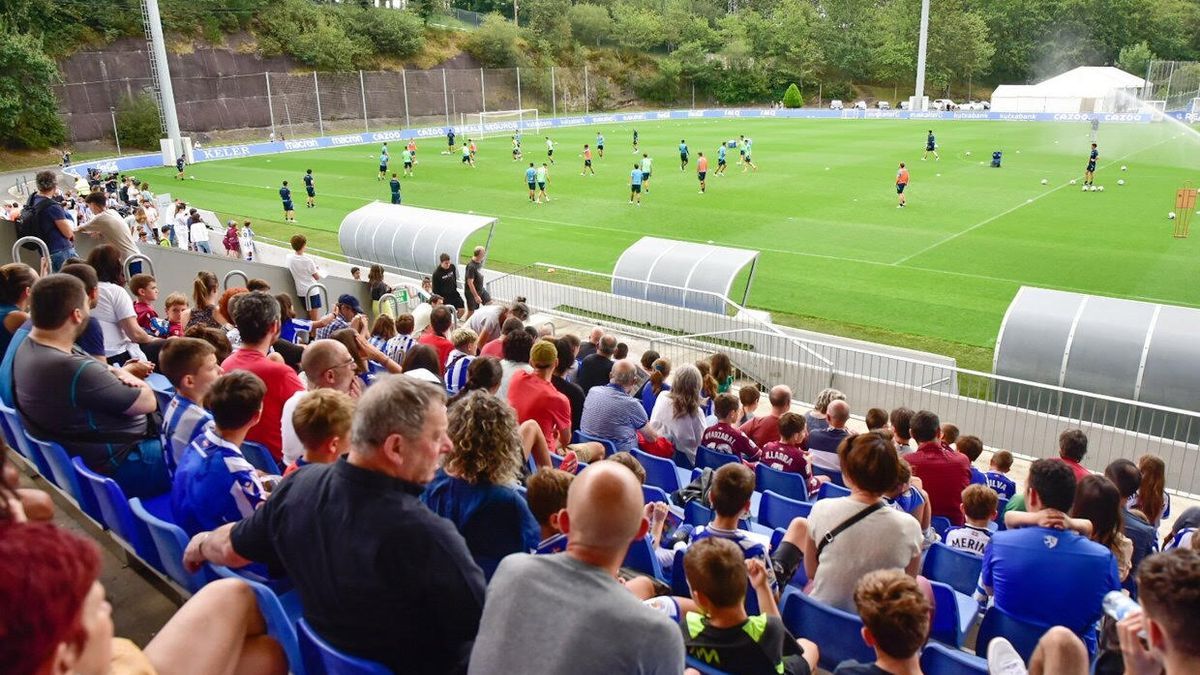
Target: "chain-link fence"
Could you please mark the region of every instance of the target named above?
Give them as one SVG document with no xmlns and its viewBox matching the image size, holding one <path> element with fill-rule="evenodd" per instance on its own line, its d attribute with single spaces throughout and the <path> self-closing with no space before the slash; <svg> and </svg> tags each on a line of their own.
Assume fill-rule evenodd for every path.
<svg viewBox="0 0 1200 675">
<path fill-rule="evenodd" d="M 1148 65 L 1146 77 L 1148 84 L 1142 98 L 1146 100 L 1166 101 L 1165 110 L 1169 112 L 1181 112 L 1200 113 L 1200 62 L 1195 62 L 1154 60 Z"/>
<path fill-rule="evenodd" d="M 574 68 L 548 67 L 492 69 L 481 68 L 386 71 L 321 72 L 274 72 L 221 76 L 172 76 L 181 131 L 201 141 L 261 138 L 292 138 L 393 128 L 474 122 L 476 113 L 536 108 L 544 115 L 583 114 L 607 110 L 620 98 L 616 81 L 587 67 Z M 65 123 L 73 143 L 113 138 L 113 115 L 120 116 L 119 101 L 152 91 L 151 77 L 114 77 L 102 80 L 55 85 Z"/>
</svg>

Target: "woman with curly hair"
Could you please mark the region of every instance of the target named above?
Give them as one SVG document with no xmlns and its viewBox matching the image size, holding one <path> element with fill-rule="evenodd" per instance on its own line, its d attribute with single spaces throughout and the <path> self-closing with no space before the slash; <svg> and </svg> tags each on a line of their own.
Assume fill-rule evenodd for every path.
<svg viewBox="0 0 1200 675">
<path fill-rule="evenodd" d="M 515 490 L 524 457 L 516 418 L 511 408 L 497 397 L 482 391 L 473 391 L 457 401 L 448 410 L 448 434 L 453 443 L 453 450 L 444 458 L 442 467 L 426 488 L 421 500 L 434 512 L 452 521 L 464 538 L 474 559 L 489 580 L 502 559 L 509 554 L 534 550 L 540 541 L 540 529 L 525 501 Z"/>
<path fill-rule="evenodd" d="M 835 400 L 845 400 L 845 395 L 839 390 L 831 388 L 826 388 L 819 392 L 813 403 L 813 409 L 805 414 L 806 427 L 810 433 L 829 427 L 828 421 L 826 417 L 827 409 L 830 403 Z"/>
</svg>

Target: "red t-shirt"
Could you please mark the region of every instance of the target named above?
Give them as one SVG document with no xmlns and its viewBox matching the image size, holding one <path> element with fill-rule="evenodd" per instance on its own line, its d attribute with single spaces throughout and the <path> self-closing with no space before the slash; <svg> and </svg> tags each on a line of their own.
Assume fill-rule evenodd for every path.
<svg viewBox="0 0 1200 675">
<path fill-rule="evenodd" d="M 740 429 L 757 445 L 761 448 L 770 443 L 781 440 L 779 428 L 779 418 L 773 415 L 757 417 L 741 425 Z"/>
<path fill-rule="evenodd" d="M 921 479 L 924 489 L 929 494 L 932 515 L 946 517 L 955 525 L 963 525 L 965 521 L 961 510 L 962 492 L 970 482 L 970 463 L 966 456 L 948 449 L 936 440 L 920 444 L 915 452 L 906 455 L 905 459 L 909 462 L 913 474 Z"/>
<path fill-rule="evenodd" d="M 268 359 L 266 355 L 252 348 L 240 348 L 232 353 L 222 364 L 223 371 L 227 373 L 237 370 L 244 370 L 252 373 L 262 379 L 266 387 L 261 420 L 247 432 L 246 440 L 260 443 L 268 448 L 276 460 L 281 460 L 281 422 L 283 405 L 292 395 L 305 389 L 296 373 L 287 365 Z"/>
<path fill-rule="evenodd" d="M 765 445 L 761 450 L 760 461 L 770 467 L 782 471 L 809 476 L 808 463 L 806 459 L 804 450 L 800 446 L 787 444 L 780 441 L 773 441 Z"/>
<path fill-rule="evenodd" d="M 1068 458 L 1059 457 L 1059 459 L 1069 467 L 1070 467 L 1074 474 L 1077 481 L 1081 481 L 1092 473 L 1079 463 Z"/>
<path fill-rule="evenodd" d="M 156 310 L 148 303 L 139 300 L 134 302 L 134 307 L 137 324 L 146 331 L 151 331 L 151 320 L 158 317 Z"/>
<path fill-rule="evenodd" d="M 490 356 L 499 359 L 503 359 L 503 343 L 501 338 L 497 338 L 486 343 L 480 351 L 478 356 Z"/>
<path fill-rule="evenodd" d="M 431 346 L 437 351 L 439 360 L 440 371 L 444 372 L 447 359 L 449 354 L 454 348 L 453 343 L 447 339 L 430 331 L 422 334 L 418 341 L 419 343 Z"/>
<path fill-rule="evenodd" d="M 746 461 L 755 462 L 759 460 L 760 449 L 739 429 L 723 422 L 719 422 L 705 430 L 701 438 L 701 445 L 722 452 L 735 455 Z"/>
<path fill-rule="evenodd" d="M 512 376 L 507 393 L 508 401 L 515 411 L 519 422 L 534 419 L 544 433 L 549 450 L 553 452 L 557 449 L 559 430 L 571 430 L 572 421 L 570 404 L 566 396 L 559 392 L 550 381 L 546 381 L 534 373 L 518 371 Z"/>
</svg>

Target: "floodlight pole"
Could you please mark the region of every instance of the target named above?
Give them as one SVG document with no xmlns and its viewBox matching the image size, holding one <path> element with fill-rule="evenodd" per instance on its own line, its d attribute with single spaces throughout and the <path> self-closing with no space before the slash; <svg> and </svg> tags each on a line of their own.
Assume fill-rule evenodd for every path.
<svg viewBox="0 0 1200 675">
<path fill-rule="evenodd" d="M 118 156 L 122 155 L 118 129 L 115 117 L 115 107 L 110 106 L 110 116 L 111 116 L 115 142 Z"/>
<path fill-rule="evenodd" d="M 930 0 L 922 0 L 921 7 L 920 25 L 914 103 L 912 108 L 916 109 L 919 105 L 923 110 L 924 91 L 929 22 Z"/>
<path fill-rule="evenodd" d="M 181 136 L 164 40 L 158 0 L 143 0 L 153 56 L 154 74 L 159 93 L 159 102 L 167 136 L 171 141 L 177 153 L 182 151 Z"/>
</svg>

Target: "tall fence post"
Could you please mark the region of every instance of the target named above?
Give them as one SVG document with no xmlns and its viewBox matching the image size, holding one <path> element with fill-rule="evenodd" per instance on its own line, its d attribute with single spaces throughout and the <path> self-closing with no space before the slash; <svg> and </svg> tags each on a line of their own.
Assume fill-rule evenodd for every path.
<svg viewBox="0 0 1200 675">
<path fill-rule="evenodd" d="M 318 119 L 319 135 L 324 136 L 323 123 L 320 100 L 318 77 L 317 71 L 313 70 L 314 88 L 314 93 L 316 101 L 317 115 Z"/>
<path fill-rule="evenodd" d="M 551 66 L 550 70 L 552 90 L 552 117 L 557 117 L 556 108 L 556 95 L 555 72 L 555 67 Z"/>
<path fill-rule="evenodd" d="M 446 71 L 443 67 L 442 71 L 444 98 L 444 106 L 447 127 L 451 126 L 447 79 Z"/>
<path fill-rule="evenodd" d="M 517 110 L 523 110 L 522 103 L 521 85 L 520 76 L 520 70 L 519 65 L 516 69 L 516 82 L 517 104 Z"/>
<path fill-rule="evenodd" d="M 409 107 L 407 87 L 407 83 L 406 70 L 402 70 L 402 83 L 404 103 L 405 113 L 405 128 L 411 128 L 411 125 L 409 115 Z"/>
<path fill-rule="evenodd" d="M 264 75 L 266 83 L 266 90 L 268 102 L 268 109 L 270 118 L 271 130 L 271 140 L 274 141 L 277 137 L 273 109 L 273 102 L 270 84 L 270 72 L 264 72 Z"/>
<path fill-rule="evenodd" d="M 481 66 L 480 71 L 480 79 L 481 101 L 481 107 L 483 112 L 487 113 L 486 98 L 486 92 L 484 78 L 484 70 Z"/>
<path fill-rule="evenodd" d="M 367 104 L 363 71 L 359 69 L 360 89 L 362 96 L 362 103 L 364 127 L 364 132 L 369 131 L 369 126 L 367 116 Z"/>
<path fill-rule="evenodd" d="M 589 76 L 588 67 L 585 63 L 584 70 L 584 91 L 585 111 L 585 115 L 590 113 L 589 100 Z"/>
</svg>

